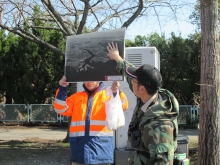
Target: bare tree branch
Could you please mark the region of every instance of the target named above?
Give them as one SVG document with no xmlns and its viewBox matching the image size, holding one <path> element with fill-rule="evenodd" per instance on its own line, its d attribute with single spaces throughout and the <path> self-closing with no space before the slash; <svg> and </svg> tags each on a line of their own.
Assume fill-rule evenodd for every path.
<svg viewBox="0 0 220 165">
<path fill-rule="evenodd" d="M 116 16 L 118 16 L 118 14 L 114 14 L 110 15 L 103 20 L 104 21 L 99 22 L 97 26 L 93 29 L 90 31 L 94 32 L 98 31 L 99 28 L 103 25 L 110 19 Z"/>
<path fill-rule="evenodd" d="M 2 23 L 3 11 L 4 11 L 2 6 L 0 6 L 0 25 Z"/>
<path fill-rule="evenodd" d="M 139 0 L 139 4 L 138 8 L 134 14 L 128 19 L 129 20 L 125 22 L 122 26 L 122 27 L 126 27 L 127 28 L 138 16 L 141 12 L 143 8 L 143 0 Z"/>
<path fill-rule="evenodd" d="M 27 31 L 23 30 L 20 28 L 19 27 L 17 28 L 11 29 L 13 28 L 8 28 L 8 27 L 1 24 L 0 23 L 0 27 L 4 29 L 8 30 L 8 31 L 18 35 L 30 41 L 35 43 L 40 44 L 46 47 L 53 52 L 57 54 L 59 54 L 64 56 L 66 54 L 60 50 L 60 49 L 45 42 L 39 38 L 30 33 L 27 33 Z"/>
<path fill-rule="evenodd" d="M 95 28 L 90 31 L 94 32 L 98 31 L 98 29 L 102 26 L 108 21 L 114 17 L 120 17 L 120 15 L 126 14 L 122 12 L 127 11 L 129 11 L 136 8 L 137 7 L 131 7 L 129 8 L 128 8 L 118 11 L 117 10 L 112 8 L 112 10 L 113 10 L 116 12 L 106 17 L 103 21 L 99 22 L 98 23 Z"/>
<path fill-rule="evenodd" d="M 16 6 L 20 14 L 23 18 L 24 21 L 25 19 L 25 18 L 22 7 L 23 7 L 23 4 L 17 4 L 11 1 L 10 2 Z M 28 26 L 28 22 L 26 21 L 25 22 Z"/>
<path fill-rule="evenodd" d="M 68 33 L 64 30 L 63 29 L 61 24 L 60 26 L 60 24 L 54 16 L 55 15 L 52 15 L 50 11 L 46 8 L 45 8 L 53 19 L 53 22 L 56 22 L 57 26 L 60 28 L 64 35 L 68 35 Z M 47 21 L 49 20 L 44 20 Z"/>
<path fill-rule="evenodd" d="M 62 31 L 60 32 L 65 33 L 65 31 L 63 31 L 63 29 L 53 27 L 39 26 L 31 26 L 33 25 L 29 26 L 30 28 L 35 29 L 42 29 L 49 30 L 53 30 Z"/>
<path fill-rule="evenodd" d="M 160 31 L 162 32 L 160 21 L 157 11 L 156 12 L 155 7 L 152 8 L 154 9 L 156 16 L 157 14 L 158 24 L 159 22 Z"/>
<path fill-rule="evenodd" d="M 63 1 L 64 0 L 60 0 L 60 2 L 64 5 L 62 6 L 66 6 L 65 7 L 70 13 L 75 14 L 71 11 L 73 10 L 69 8 Z"/>
<path fill-rule="evenodd" d="M 91 11 L 95 17 L 95 18 L 97 22 L 98 23 L 97 28 L 99 28 L 103 25 L 101 25 L 97 16 L 93 10 L 92 6 L 91 8 L 90 6 Z"/>
<path fill-rule="evenodd" d="M 104 0 L 98 0 L 96 3 L 91 6 L 91 8 L 95 7 L 97 5 Z"/>
<path fill-rule="evenodd" d="M 75 16 L 74 26 L 73 26 L 75 33 L 77 31 L 79 24 L 79 16 L 81 12 L 78 10 L 77 9 L 73 1 L 74 0 L 71 0 L 73 6 L 75 11 L 76 11 L 74 16 Z"/>
<path fill-rule="evenodd" d="M 89 8 L 89 0 L 80 0 L 83 1 L 85 5 L 84 10 L 83 16 L 81 21 L 80 22 L 79 29 L 78 27 L 77 34 L 81 34 L 84 26 L 85 25 L 88 14 Z"/>
<path fill-rule="evenodd" d="M 173 18 L 177 18 L 176 12 L 184 5 L 192 5 L 190 0 L 181 0 L 181 2 L 177 0 L 164 0 L 161 2 L 147 2 L 143 0 L 133 1 L 135 0 L 119 0 L 115 1 L 101 0 L 82 0 L 78 1 L 70 0 L 58 0 L 54 1 L 48 0 L 43 0 L 39 1 L 35 0 L 3 0 L 5 3 L 3 8 L 3 2 L 0 2 L 0 24 L 2 28 L 19 35 L 31 41 L 42 45 L 50 49 L 54 52 L 53 46 L 48 43 L 42 38 L 37 38 L 31 35 L 32 31 L 25 31 L 26 27 L 28 29 L 30 28 L 34 30 L 37 29 L 54 30 L 58 30 L 63 33 L 64 36 L 67 36 L 77 34 L 82 34 L 84 26 L 90 30 L 90 31 L 95 32 L 99 30 L 102 27 L 110 29 L 113 28 L 126 27 L 130 26 L 132 22 L 136 19 L 144 16 L 148 16 L 149 10 L 155 8 L 155 13 L 150 13 L 157 17 L 157 18 L 162 31 L 161 22 L 159 22 L 165 19 L 159 19 L 162 15 L 158 12 L 158 8 L 170 8 Z M 39 25 L 35 24 L 36 19 L 41 21 L 43 25 Z M 23 27 L 19 29 L 15 30 L 14 27 Z M 38 8 L 37 15 L 35 12 L 37 6 Z M 58 54 L 63 54 L 62 51 L 57 48 L 61 53 Z M 49 27 L 51 23 L 53 26 Z M 167 18 L 171 18 L 169 15 Z M 47 44 L 51 46 L 45 45 Z"/>
<path fill-rule="evenodd" d="M 65 25 L 62 19 L 55 9 L 54 8 L 51 3 L 50 0 L 41 0 L 43 4 L 45 4 L 47 7 L 53 14 L 59 22 L 64 30 L 65 30 L 68 35 L 72 35 L 72 34 L 69 30 Z"/>
</svg>

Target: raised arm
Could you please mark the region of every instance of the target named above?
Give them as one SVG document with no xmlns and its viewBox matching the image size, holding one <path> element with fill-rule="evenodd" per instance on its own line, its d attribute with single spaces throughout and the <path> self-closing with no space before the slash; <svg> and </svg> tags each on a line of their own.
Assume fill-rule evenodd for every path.
<svg viewBox="0 0 220 165">
<path fill-rule="evenodd" d="M 112 43 L 108 43 L 107 48 L 107 49 L 109 53 L 106 55 L 108 55 L 110 59 L 115 60 L 118 64 L 119 61 L 123 60 L 119 54 L 118 47 L 117 43 L 114 44 L 113 41 Z"/>
<path fill-rule="evenodd" d="M 108 43 L 107 47 L 108 53 L 109 54 L 107 54 L 109 58 L 116 61 L 117 62 L 117 66 L 116 69 L 120 74 L 124 75 L 128 83 L 131 90 L 133 91 L 131 81 L 131 77 L 127 75 L 125 70 L 126 70 L 127 67 L 131 66 L 135 67 L 134 65 L 125 60 L 123 60 L 119 54 L 118 47 L 117 43 L 110 42 L 112 43 Z"/>
<path fill-rule="evenodd" d="M 67 93 L 69 82 L 66 82 L 66 78 L 64 75 L 59 82 L 59 86 L 60 85 L 56 92 L 56 94 L 55 99 L 53 104 L 54 106 L 54 111 L 59 114 L 62 115 L 67 116 L 71 116 L 72 114 L 72 109 L 71 111 L 72 103 L 73 98 L 69 99 L 67 97 Z"/>
</svg>

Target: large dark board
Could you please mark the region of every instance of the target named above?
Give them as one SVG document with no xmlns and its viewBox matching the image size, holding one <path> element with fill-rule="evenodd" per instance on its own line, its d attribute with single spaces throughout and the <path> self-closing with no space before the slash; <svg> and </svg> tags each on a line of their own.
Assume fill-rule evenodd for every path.
<svg viewBox="0 0 220 165">
<path fill-rule="evenodd" d="M 108 51 L 107 50 L 107 45 L 110 41 L 118 44 L 119 52 L 120 56 L 124 59 L 125 37 L 125 28 L 119 28 L 121 29 L 110 30 L 101 32 L 97 32 L 85 34 L 76 35 L 67 37 L 65 57 L 65 66 L 64 71 L 68 82 L 73 82 L 96 81 L 111 81 L 115 80 L 119 81 L 123 81 L 125 78 L 116 71 L 116 62 L 110 59 L 107 55 Z"/>
</svg>

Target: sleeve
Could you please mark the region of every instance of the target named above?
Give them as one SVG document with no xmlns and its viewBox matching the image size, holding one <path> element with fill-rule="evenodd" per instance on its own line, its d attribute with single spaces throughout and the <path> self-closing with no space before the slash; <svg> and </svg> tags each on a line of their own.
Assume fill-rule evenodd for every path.
<svg viewBox="0 0 220 165">
<path fill-rule="evenodd" d="M 133 91 L 131 81 L 132 78 L 126 74 L 126 68 L 129 67 L 136 67 L 134 65 L 125 60 L 122 60 L 118 62 L 116 68 L 117 71 L 124 76 L 125 76 L 127 83 L 128 81 L 129 87 L 131 90 L 132 91 Z"/>
<path fill-rule="evenodd" d="M 153 121 L 148 124 L 144 126 L 143 133 L 142 137 L 143 137 L 144 146 L 149 149 L 151 160 L 153 160 L 157 161 L 162 160 L 166 162 L 172 161 L 175 147 L 173 139 L 174 139 L 173 134 L 174 128 L 172 124 L 168 122 L 167 124 L 166 122 L 158 123 L 157 121 Z M 166 164 L 167 165 L 165 162 L 164 165 Z"/>
<path fill-rule="evenodd" d="M 63 101 L 66 101 L 67 95 L 67 89 L 69 88 L 60 86 L 56 92 L 56 98 Z"/>
<path fill-rule="evenodd" d="M 69 97 L 67 97 L 67 91 L 68 87 L 64 87 L 60 86 L 58 90 L 57 89 L 55 99 L 53 104 L 54 106 L 54 111 L 58 114 L 66 116 L 71 116 L 72 114 L 72 107 L 74 100 L 74 99 L 73 95 Z"/>
</svg>

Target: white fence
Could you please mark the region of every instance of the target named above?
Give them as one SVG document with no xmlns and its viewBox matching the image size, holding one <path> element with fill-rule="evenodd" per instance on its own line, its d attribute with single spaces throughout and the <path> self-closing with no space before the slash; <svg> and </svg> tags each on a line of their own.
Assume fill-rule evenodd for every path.
<svg viewBox="0 0 220 165">
<path fill-rule="evenodd" d="M 57 122 L 59 123 L 64 122 L 68 122 L 68 118 L 64 116 L 59 115 L 54 112 L 52 104 L 33 104 L 29 105 L 21 104 L 0 104 L 0 122 L 47 122 L 45 123 L 53 122 Z M 178 119 L 178 123 L 181 124 L 193 124 L 197 122 L 198 122 L 199 114 L 199 109 L 197 106 L 187 105 L 180 105 L 180 111 Z"/>
</svg>

